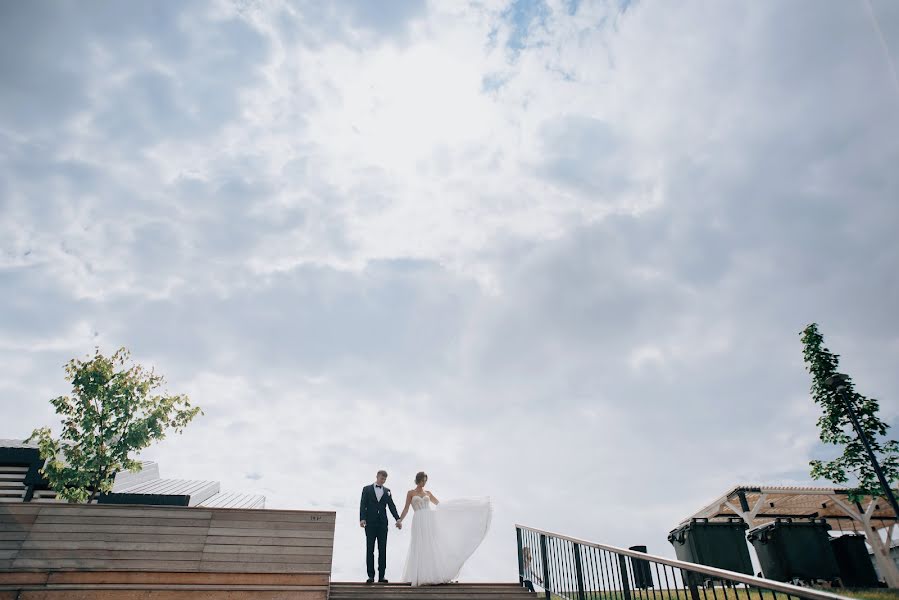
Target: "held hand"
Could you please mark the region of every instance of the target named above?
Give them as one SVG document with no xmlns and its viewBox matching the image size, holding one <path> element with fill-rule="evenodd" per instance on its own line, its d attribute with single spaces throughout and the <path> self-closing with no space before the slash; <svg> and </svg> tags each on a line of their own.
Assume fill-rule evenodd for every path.
<svg viewBox="0 0 899 600">
<path fill-rule="evenodd" d="M 360 527 L 365 528 L 367 523 L 366 522 L 365 520 L 361 520 L 360 523 Z"/>
<path fill-rule="evenodd" d="M 402 529 L 402 524 L 403 526 L 402 520 L 398 520 L 397 522 L 396 520 L 396 526 L 398 529 Z"/>
</svg>

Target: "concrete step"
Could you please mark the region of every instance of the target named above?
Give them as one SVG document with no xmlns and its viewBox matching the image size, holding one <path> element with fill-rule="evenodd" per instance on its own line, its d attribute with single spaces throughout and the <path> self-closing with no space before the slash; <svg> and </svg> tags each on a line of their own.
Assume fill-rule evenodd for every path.
<svg viewBox="0 0 899 600">
<path fill-rule="evenodd" d="M 432 586 L 422 586 L 412 587 L 407 583 L 371 584 L 351 582 L 331 582 L 329 600 L 494 600 L 531 600 L 536 598 L 536 594 L 531 593 L 514 583 L 455 583 Z"/>
</svg>

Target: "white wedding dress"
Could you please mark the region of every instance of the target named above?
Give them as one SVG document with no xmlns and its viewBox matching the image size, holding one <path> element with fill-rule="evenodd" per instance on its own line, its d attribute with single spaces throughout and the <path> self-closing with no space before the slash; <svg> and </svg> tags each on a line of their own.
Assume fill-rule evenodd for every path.
<svg viewBox="0 0 899 600">
<path fill-rule="evenodd" d="M 492 506 L 489 498 L 464 498 L 444 501 L 435 506 L 427 496 L 414 496 L 411 503 L 414 514 L 411 530 L 411 538 L 402 579 L 414 586 L 448 583 L 456 579 L 463 565 L 482 542 L 489 528 L 492 516 Z"/>
</svg>

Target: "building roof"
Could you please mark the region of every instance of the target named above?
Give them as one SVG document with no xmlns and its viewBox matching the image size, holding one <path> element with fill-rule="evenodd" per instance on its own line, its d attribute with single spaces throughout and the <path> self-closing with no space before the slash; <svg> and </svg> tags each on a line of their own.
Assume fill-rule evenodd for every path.
<svg viewBox="0 0 899 600">
<path fill-rule="evenodd" d="M 265 500 L 263 495 L 221 491 L 219 482 L 207 480 L 169 479 L 160 477 L 159 465 L 153 461 L 143 461 L 139 472 L 116 472 L 112 493 L 99 497 L 98 502 L 105 504 L 143 504 L 240 508 L 264 508 Z M 20 440 L 10 439 L 0 439 L 0 502 L 56 501 L 55 493 L 50 490 L 37 472 L 43 463 L 37 452 L 37 445 Z"/>
<path fill-rule="evenodd" d="M 216 494 L 196 505 L 200 507 L 221 508 L 240 508 L 244 509 L 259 508 L 264 508 L 265 497 L 260 495 L 246 494 L 231 492 L 225 492 Z"/>
<path fill-rule="evenodd" d="M 32 443 L 24 441 L 26 440 L 7 439 L 0 439 L 0 448 L 30 448 L 37 449 L 39 445 Z"/>
</svg>

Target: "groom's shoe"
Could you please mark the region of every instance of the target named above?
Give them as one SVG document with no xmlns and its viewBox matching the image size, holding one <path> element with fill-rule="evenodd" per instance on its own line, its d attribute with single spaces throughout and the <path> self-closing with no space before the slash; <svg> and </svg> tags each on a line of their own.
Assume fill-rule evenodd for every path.
<svg viewBox="0 0 899 600">
<path fill-rule="evenodd" d="M 366 581 L 367 584 L 372 584 L 374 581 L 374 579 L 372 578 L 368 578 Z"/>
<path fill-rule="evenodd" d="M 381 578 L 378 581 L 378 583 L 389 583 L 387 579 Z"/>
</svg>

